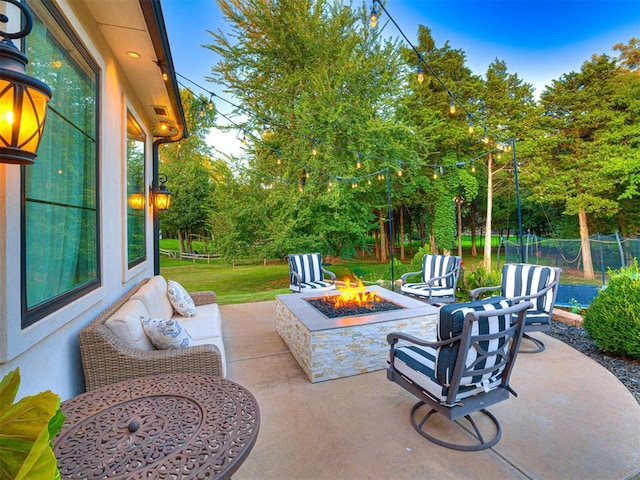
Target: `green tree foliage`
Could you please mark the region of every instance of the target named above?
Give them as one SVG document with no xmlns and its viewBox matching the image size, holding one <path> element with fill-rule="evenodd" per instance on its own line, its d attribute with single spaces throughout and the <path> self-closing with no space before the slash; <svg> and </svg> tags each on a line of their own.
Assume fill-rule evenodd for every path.
<svg viewBox="0 0 640 480">
<path fill-rule="evenodd" d="M 585 278 L 594 278 L 593 268 L 589 253 L 588 238 L 592 220 L 616 219 L 622 200 L 633 201 L 637 196 L 637 185 L 638 157 L 638 125 L 640 77 L 636 74 L 618 66 L 615 60 L 605 55 L 596 55 L 583 64 L 580 72 L 573 72 L 564 75 L 545 90 L 540 99 L 545 111 L 540 120 L 540 127 L 544 132 L 536 141 L 537 152 L 532 152 L 523 171 L 523 181 L 529 185 L 535 199 L 540 202 L 563 204 L 565 214 L 578 217 L 584 255 L 583 262 Z"/>
<path fill-rule="evenodd" d="M 171 204 L 170 209 L 160 213 L 160 225 L 162 230 L 177 235 L 180 240 L 181 250 L 190 252 L 192 235 L 207 231 L 212 213 L 211 195 L 214 184 L 212 180 L 213 172 L 210 160 L 211 149 L 205 141 L 206 134 L 213 125 L 214 110 L 210 109 L 207 100 L 196 96 L 188 90 L 181 90 L 181 98 L 185 112 L 189 137 L 176 144 L 167 144 L 159 150 L 160 171 L 167 176 L 166 186 L 171 193 Z"/>
<path fill-rule="evenodd" d="M 408 129 L 395 121 L 396 100 L 400 89 L 399 61 L 396 46 L 380 38 L 366 26 L 364 9 L 356 12 L 338 2 L 281 0 L 269 3 L 258 1 L 220 0 L 219 5 L 232 29 L 229 35 L 211 31 L 214 43 L 208 46 L 223 58 L 212 70 L 214 80 L 223 84 L 240 101 L 246 120 L 242 127 L 248 139 L 245 174 L 235 180 L 245 185 L 268 185 L 260 194 L 262 206 L 267 204 L 271 208 L 257 219 L 261 233 L 254 232 L 253 238 L 263 244 L 268 243 L 270 252 L 289 253 L 295 249 L 318 249 L 328 254 L 349 255 L 363 246 L 367 235 L 376 225 L 376 214 L 386 203 L 385 187 L 373 173 L 388 166 L 381 159 L 406 157 L 410 151 L 405 140 L 411 135 Z M 235 200 L 254 199 L 257 191 L 247 196 Z"/>
</svg>

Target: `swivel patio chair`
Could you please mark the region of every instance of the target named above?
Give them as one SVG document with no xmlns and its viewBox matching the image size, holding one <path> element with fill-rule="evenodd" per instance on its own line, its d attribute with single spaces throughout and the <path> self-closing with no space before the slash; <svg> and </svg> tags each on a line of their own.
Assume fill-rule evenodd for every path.
<svg viewBox="0 0 640 480">
<path fill-rule="evenodd" d="M 508 384 L 522 337 L 525 312 L 532 304 L 524 301 L 514 305 L 507 299 L 494 297 L 481 301 L 441 306 L 436 341 L 427 341 L 402 333 L 391 333 L 386 337 L 390 344 L 389 363 L 386 377 L 419 398 L 409 414 L 412 425 L 427 440 L 448 448 L 466 451 L 484 450 L 497 444 L 501 437 L 502 429 L 496 417 L 485 408 L 509 398 L 509 394 L 517 395 Z M 455 431 L 447 431 L 436 436 L 432 425 L 428 421 L 436 412 L 462 427 L 462 417 L 468 421 L 474 431 L 466 428 Z M 513 315 L 518 320 L 514 323 L 510 320 Z"/>
<path fill-rule="evenodd" d="M 533 304 L 533 308 L 527 312 L 524 329 L 524 338 L 533 342 L 535 346 L 533 349 L 521 350 L 521 353 L 538 353 L 544 351 L 545 347 L 544 343 L 537 338 L 531 337 L 526 333 L 538 331 L 544 332 L 550 329 L 550 322 L 557 293 L 561 268 L 524 264 L 504 264 L 502 271 L 502 282 L 500 286 L 482 287 L 470 291 L 471 300 L 475 300 L 482 294 L 489 291 L 499 291 L 499 295 L 510 299 L 515 303 L 525 300 L 530 300 Z"/>
<path fill-rule="evenodd" d="M 461 262 L 461 257 L 457 256 L 427 254 L 423 256 L 422 270 L 418 272 L 410 272 L 401 276 L 401 292 L 407 294 L 423 298 L 430 304 L 439 303 L 450 303 L 456 301 L 455 293 Z M 407 277 L 421 275 L 421 281 L 414 283 L 407 283 Z"/>
<path fill-rule="evenodd" d="M 294 254 L 288 255 L 288 259 L 290 268 L 290 289 L 294 292 L 319 292 L 333 290 L 336 288 L 335 283 L 336 275 L 322 267 L 322 257 L 320 253 L 311 253 L 309 254 Z M 325 280 L 324 273 L 328 276 L 330 281 Z"/>
</svg>

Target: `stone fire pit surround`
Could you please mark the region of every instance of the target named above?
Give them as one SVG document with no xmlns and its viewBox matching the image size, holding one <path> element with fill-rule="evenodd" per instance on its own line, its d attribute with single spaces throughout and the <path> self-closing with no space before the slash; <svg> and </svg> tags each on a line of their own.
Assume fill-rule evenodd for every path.
<svg viewBox="0 0 640 480">
<path fill-rule="evenodd" d="M 385 337 L 392 331 L 400 331 L 422 338 L 435 338 L 438 309 L 431 305 L 377 286 L 368 286 L 365 291 L 374 291 L 381 297 L 405 307 L 398 310 L 362 315 L 340 317 L 331 319 L 326 317 L 308 303 L 304 298 L 316 298 L 323 295 L 313 292 L 276 295 L 276 329 L 311 382 L 317 382 L 365 373 L 386 368 L 386 359 L 389 347 Z M 339 295 L 340 291 L 331 291 L 328 295 Z"/>
</svg>

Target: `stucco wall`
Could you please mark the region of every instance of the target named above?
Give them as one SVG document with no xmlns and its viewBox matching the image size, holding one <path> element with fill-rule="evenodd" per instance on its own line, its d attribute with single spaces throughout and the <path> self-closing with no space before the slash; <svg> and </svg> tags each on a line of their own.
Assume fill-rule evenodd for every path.
<svg viewBox="0 0 640 480">
<path fill-rule="evenodd" d="M 151 175 L 152 140 L 149 133 L 148 120 L 138 114 L 140 108 L 111 53 L 97 33 L 98 29 L 82 16 L 82 11 L 74 11 L 66 1 L 58 1 L 57 5 L 74 29 L 100 68 L 99 82 L 101 95 L 99 135 L 100 167 L 100 230 L 102 286 L 26 329 L 21 329 L 20 300 L 20 166 L 0 164 L 0 376 L 20 367 L 22 380 L 19 396 L 31 395 L 44 390 L 52 390 L 64 400 L 84 391 L 84 385 L 77 336 L 78 331 L 104 310 L 125 291 L 142 279 L 153 274 L 152 233 L 151 211 L 147 209 L 147 260 L 131 270 L 127 269 L 125 243 L 126 186 L 124 165 L 127 109 L 133 113 L 147 134 L 147 180 Z"/>
</svg>

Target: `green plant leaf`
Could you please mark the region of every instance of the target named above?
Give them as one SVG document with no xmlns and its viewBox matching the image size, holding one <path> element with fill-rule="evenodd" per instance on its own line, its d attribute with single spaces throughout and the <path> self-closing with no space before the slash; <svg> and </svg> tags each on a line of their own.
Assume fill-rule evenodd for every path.
<svg viewBox="0 0 640 480">
<path fill-rule="evenodd" d="M 0 390 L 0 404 L 5 405 L 0 411 L 0 478 L 13 479 L 27 478 L 36 480 L 43 479 L 49 480 L 56 477 L 57 463 L 50 446 L 53 432 L 61 425 L 58 411 L 61 416 L 59 397 L 50 391 L 42 392 L 36 395 L 24 397 L 15 404 L 8 403 L 7 398 L 15 398 L 14 378 L 13 371 L 3 381 L 0 385 L 8 387 Z"/>
<path fill-rule="evenodd" d="M 20 380 L 20 374 L 19 367 L 5 376 L 0 383 L 0 410 L 3 410 L 7 408 L 13 403 L 18 391 Z"/>
</svg>

